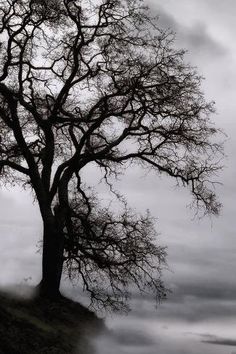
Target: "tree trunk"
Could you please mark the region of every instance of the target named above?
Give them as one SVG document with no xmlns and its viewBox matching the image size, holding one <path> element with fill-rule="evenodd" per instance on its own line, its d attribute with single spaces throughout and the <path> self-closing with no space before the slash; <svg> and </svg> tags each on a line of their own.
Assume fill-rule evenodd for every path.
<svg viewBox="0 0 236 354">
<path fill-rule="evenodd" d="M 38 287 L 38 292 L 40 296 L 50 299 L 56 299 L 61 297 L 60 290 L 59 291 L 63 265 L 63 260 L 64 240 L 63 233 L 59 231 L 55 221 L 50 223 L 44 223 L 43 246 L 42 269 L 42 279 Z"/>
</svg>

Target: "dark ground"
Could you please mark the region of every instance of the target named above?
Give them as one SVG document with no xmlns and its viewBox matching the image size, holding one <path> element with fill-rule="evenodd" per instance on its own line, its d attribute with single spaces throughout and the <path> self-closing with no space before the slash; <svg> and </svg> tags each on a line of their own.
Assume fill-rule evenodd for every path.
<svg viewBox="0 0 236 354">
<path fill-rule="evenodd" d="M 46 301 L 38 298 L 30 299 L 25 299 L 0 291 L 0 354 L 75 354 L 95 354 L 91 341 L 92 338 L 102 332 L 105 328 L 104 322 L 93 313 L 78 303 L 65 298 L 61 299 L 56 302 Z"/>
</svg>

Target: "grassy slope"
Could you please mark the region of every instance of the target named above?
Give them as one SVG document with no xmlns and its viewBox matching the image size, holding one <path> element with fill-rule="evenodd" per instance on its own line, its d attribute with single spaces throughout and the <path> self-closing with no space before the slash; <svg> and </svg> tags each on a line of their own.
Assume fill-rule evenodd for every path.
<svg viewBox="0 0 236 354">
<path fill-rule="evenodd" d="M 94 351 L 90 342 L 91 337 L 97 334 L 105 327 L 103 321 L 97 318 L 95 314 L 79 304 L 68 299 L 63 299 L 54 303 L 39 299 L 25 300 L 21 298 L 16 298 L 0 291 L 0 354 L 44 354 L 48 353 L 53 354 L 68 354 L 72 353 L 81 354 L 93 354 Z"/>
</svg>

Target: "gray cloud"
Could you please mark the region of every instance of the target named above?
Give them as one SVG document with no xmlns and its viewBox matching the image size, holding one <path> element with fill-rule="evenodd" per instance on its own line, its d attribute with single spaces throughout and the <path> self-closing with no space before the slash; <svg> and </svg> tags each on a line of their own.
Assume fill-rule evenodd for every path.
<svg viewBox="0 0 236 354">
<path fill-rule="evenodd" d="M 180 25 L 174 18 L 173 16 L 166 11 L 161 7 L 159 5 L 158 10 L 153 6 L 153 9 L 157 12 L 158 16 L 158 23 L 160 28 L 169 30 L 173 32 L 178 32 L 181 26 Z"/>
<path fill-rule="evenodd" d="M 206 335 L 201 335 L 202 338 L 204 338 L 200 341 L 203 343 L 218 345 L 229 346 L 236 346 L 236 339 L 234 339 L 224 338 L 212 335 L 204 334 Z"/>
<path fill-rule="evenodd" d="M 224 56 L 227 52 L 226 48 L 222 44 L 218 42 L 208 33 L 208 29 L 206 24 L 200 22 L 193 24 L 191 28 L 183 27 L 180 31 L 180 35 L 183 39 L 183 43 L 189 50 L 191 55 L 196 55 L 197 52 L 201 56 L 207 56 L 217 58 Z"/>
<path fill-rule="evenodd" d="M 206 320 L 209 321 L 217 321 L 234 319 L 236 315 L 236 304 L 231 302 L 223 301 L 222 302 L 210 300 L 205 301 L 203 300 L 199 301 L 198 299 L 194 298 L 187 298 L 187 295 L 186 298 L 182 303 L 172 302 L 168 299 L 166 303 L 161 304 L 156 310 L 153 303 L 153 302 L 145 300 L 139 302 L 141 303 L 137 307 L 137 301 L 135 302 L 135 306 L 132 307 L 132 311 L 129 315 L 138 318 L 155 319 L 158 321 L 167 320 L 173 323 L 200 323 Z"/>
<path fill-rule="evenodd" d="M 227 280 L 219 279 L 218 282 L 213 279 L 204 280 L 204 279 L 186 277 L 186 279 L 179 277 L 176 280 L 173 274 L 172 283 L 173 292 L 169 294 L 167 300 L 155 307 L 154 299 L 149 295 L 145 296 L 141 294 L 133 292 L 130 316 L 137 319 L 148 319 L 164 321 L 168 320 L 174 323 L 186 323 L 197 324 L 206 321 L 218 322 L 223 321 L 229 321 L 235 318 L 236 314 L 236 302 L 235 300 L 236 286 L 234 282 L 231 283 Z M 165 283 L 169 284 L 172 282 L 170 281 Z"/>
<path fill-rule="evenodd" d="M 96 338 L 94 341 L 96 348 L 96 354 L 126 354 L 131 353 L 144 354 L 156 354 L 159 346 L 157 342 L 152 335 L 139 330 L 133 326 L 131 329 L 126 326 L 122 328 L 118 327 L 109 331 L 103 335 Z"/>
<path fill-rule="evenodd" d="M 127 328 L 123 329 L 121 328 L 117 328 L 114 332 L 114 330 L 110 332 L 110 334 L 116 342 L 123 346 L 140 347 L 148 347 L 152 346 L 157 343 L 156 342 L 153 337 L 149 334 L 137 329 Z"/>
<path fill-rule="evenodd" d="M 113 324 L 111 332 L 105 333 L 101 336 L 94 338 L 94 343 L 97 350 L 96 354 L 155 354 L 159 353 L 164 354 L 202 354 L 203 343 L 199 339 L 199 334 L 197 340 L 192 341 L 196 334 L 192 333 L 190 337 L 184 333 L 173 336 L 173 332 L 165 327 L 159 325 L 161 320 L 160 318 L 156 323 L 150 320 L 137 317 L 133 318 L 129 316 L 129 318 L 119 317 L 113 318 L 112 322 Z M 212 354 L 211 347 L 206 342 L 204 354 Z M 215 350 L 214 354 L 222 354 L 222 352 L 216 350 Z M 140 328 L 146 328 L 145 332 L 140 330 Z"/>
<path fill-rule="evenodd" d="M 178 21 L 169 13 L 165 9 L 160 6 L 156 7 L 157 6 L 151 4 L 151 8 L 155 9 L 158 15 L 159 19 L 158 21 L 160 28 L 169 30 L 176 33 L 177 43 L 180 47 L 188 50 L 191 57 L 195 56 L 200 57 L 207 57 L 216 59 L 226 55 L 228 51 L 224 45 L 220 42 L 213 38 L 208 29 L 208 25 L 202 21 L 196 21 L 190 26 L 186 26 Z"/>
</svg>

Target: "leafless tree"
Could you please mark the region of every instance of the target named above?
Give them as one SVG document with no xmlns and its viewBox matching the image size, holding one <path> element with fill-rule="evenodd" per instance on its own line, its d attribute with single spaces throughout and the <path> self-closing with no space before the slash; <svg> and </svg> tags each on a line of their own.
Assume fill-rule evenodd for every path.
<svg viewBox="0 0 236 354">
<path fill-rule="evenodd" d="M 171 176 L 179 183 L 189 187 L 198 208 L 202 208 L 207 213 L 217 214 L 220 206 L 216 199 L 212 182 L 213 175 L 218 171 L 221 148 L 217 138 L 218 131 L 208 119 L 214 104 L 206 102 L 200 88 L 201 77 L 183 60 L 184 52 L 175 49 L 173 45 L 174 35 L 158 28 L 158 21 L 151 16 L 140 0 L 0 0 L 0 13 L 1 18 L 0 29 L 0 168 L 1 178 L 4 183 L 17 182 L 32 189 L 38 202 L 44 227 L 42 280 L 39 287 L 41 295 L 53 298 L 58 297 L 63 264 L 68 267 L 69 275 L 78 274 L 95 302 L 117 306 L 128 296 L 128 282 L 134 283 L 141 289 L 150 288 L 158 299 L 163 297 L 165 291 L 160 279 L 161 266 L 165 259 L 165 250 L 153 242 L 154 230 L 150 216 L 135 216 L 126 205 L 121 215 L 113 215 L 111 211 L 98 205 L 96 198 L 84 187 L 81 172 L 88 164 L 96 164 L 102 171 L 104 179 L 109 185 L 118 172 L 129 165 L 137 164 L 144 168 L 152 168 L 159 174 Z"/>
</svg>

